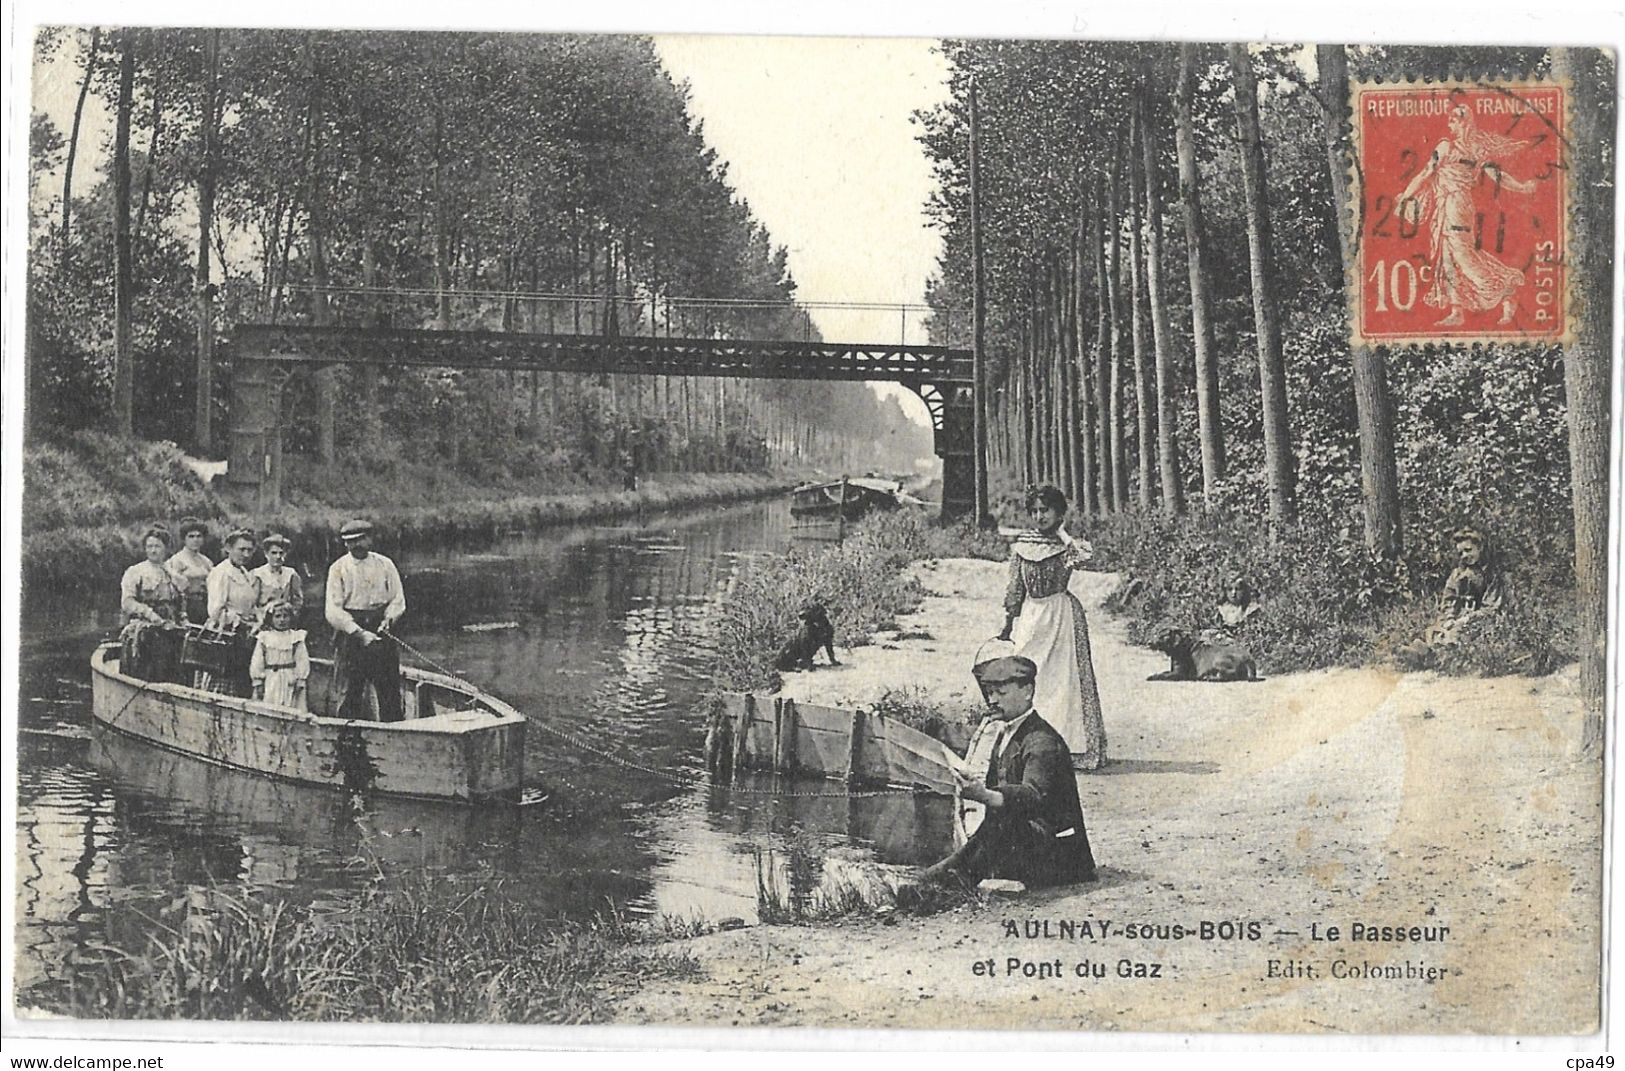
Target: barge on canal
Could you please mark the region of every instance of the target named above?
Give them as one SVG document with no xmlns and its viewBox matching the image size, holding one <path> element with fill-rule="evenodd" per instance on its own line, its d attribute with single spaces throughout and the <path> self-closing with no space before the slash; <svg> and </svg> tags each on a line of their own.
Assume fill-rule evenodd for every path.
<svg viewBox="0 0 1625 1071">
<path fill-rule="evenodd" d="M 836 481 L 805 483 L 791 490 L 790 510 L 795 528 L 812 528 L 834 526 L 844 530 L 845 525 L 857 520 L 873 511 L 889 511 L 897 509 L 904 501 L 912 501 L 902 493 L 902 482 L 870 476 L 866 477 L 844 477 Z"/>
<path fill-rule="evenodd" d="M 93 718 L 104 728 L 219 766 L 292 782 L 395 797 L 473 802 L 518 800 L 523 787 L 526 718 L 509 704 L 454 678 L 412 667 L 401 667 L 404 720 L 392 723 L 327 717 L 339 697 L 331 686 L 332 662 L 313 658 L 308 692 L 312 714 L 175 683 L 145 681 L 119 671 L 120 645 L 103 644 L 92 654 Z"/>
</svg>

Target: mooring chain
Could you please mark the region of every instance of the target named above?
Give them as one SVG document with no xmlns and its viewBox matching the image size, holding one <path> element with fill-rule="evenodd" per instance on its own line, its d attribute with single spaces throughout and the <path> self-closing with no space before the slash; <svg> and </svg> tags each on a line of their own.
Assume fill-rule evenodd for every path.
<svg viewBox="0 0 1625 1071">
<path fill-rule="evenodd" d="M 685 787 L 706 787 L 709 783 L 707 779 L 683 773 L 640 764 L 601 748 L 568 731 L 547 725 L 539 720 L 528 720 L 536 729 L 621 768 L 651 776 Z M 844 790 L 779 790 L 755 788 L 746 786 L 729 786 L 728 791 L 742 794 L 794 798 L 869 798 L 915 794 L 914 788 L 889 788 L 850 791 Z M 384 630 L 384 635 L 435 670 L 467 687 L 479 689 L 460 675 L 393 633 Z"/>
</svg>

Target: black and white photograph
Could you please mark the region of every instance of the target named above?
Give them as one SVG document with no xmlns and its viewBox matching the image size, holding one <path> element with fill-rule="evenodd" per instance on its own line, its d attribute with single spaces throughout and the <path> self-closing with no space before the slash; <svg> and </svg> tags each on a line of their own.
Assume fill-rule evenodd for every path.
<svg viewBox="0 0 1625 1071">
<path fill-rule="evenodd" d="M 6 298 L 6 662 L 11 821 L 7 1034 L 30 1040 L 301 1036 L 319 1024 L 374 1024 L 374 1042 L 469 1024 L 536 1027 L 506 1045 L 655 1044 L 618 1028 L 706 1028 L 731 1043 L 881 1045 L 910 1031 L 1040 1032 L 1085 1048 L 1108 1037 L 1460 1038 L 1600 1052 L 1607 1037 L 1604 868 L 1614 637 L 1618 29 L 1496 22 L 1471 46 L 1390 24 L 1391 38 L 1092 28 L 1014 19 L 1007 34 L 820 35 L 582 30 L 459 23 L 289 26 L 241 9 L 201 24 L 148 11 L 109 21 L 31 8 L 11 22 Z"/>
</svg>

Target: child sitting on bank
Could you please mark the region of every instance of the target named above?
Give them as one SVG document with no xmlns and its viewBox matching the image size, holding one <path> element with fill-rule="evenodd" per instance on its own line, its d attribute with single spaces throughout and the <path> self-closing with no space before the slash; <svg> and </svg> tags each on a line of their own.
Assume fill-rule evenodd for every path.
<svg viewBox="0 0 1625 1071">
<path fill-rule="evenodd" d="M 307 712 L 306 688 L 311 669 L 305 631 L 292 628 L 296 618 L 294 607 L 288 601 L 278 601 L 267 607 L 265 616 L 266 624 L 258 634 L 250 665 L 254 698 L 275 705 Z"/>
</svg>

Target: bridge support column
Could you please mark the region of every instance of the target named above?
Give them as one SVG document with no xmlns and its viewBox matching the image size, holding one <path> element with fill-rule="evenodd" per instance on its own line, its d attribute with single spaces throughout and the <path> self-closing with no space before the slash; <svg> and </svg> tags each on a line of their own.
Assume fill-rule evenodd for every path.
<svg viewBox="0 0 1625 1071">
<path fill-rule="evenodd" d="M 284 376 L 280 375 L 265 362 L 248 355 L 239 355 L 234 358 L 229 414 L 227 483 L 236 491 L 252 498 L 257 512 L 266 512 L 280 504 L 282 476 L 281 455 L 281 414 Z"/>
<path fill-rule="evenodd" d="M 943 477 L 941 516 L 946 520 L 973 514 L 976 506 L 974 413 L 973 390 L 966 386 L 942 387 L 943 401 L 940 426 L 935 431 L 935 452 L 942 461 Z"/>
</svg>

